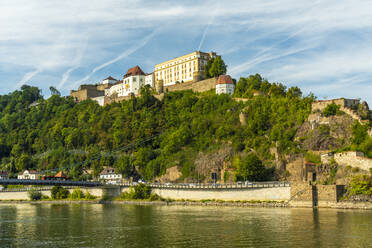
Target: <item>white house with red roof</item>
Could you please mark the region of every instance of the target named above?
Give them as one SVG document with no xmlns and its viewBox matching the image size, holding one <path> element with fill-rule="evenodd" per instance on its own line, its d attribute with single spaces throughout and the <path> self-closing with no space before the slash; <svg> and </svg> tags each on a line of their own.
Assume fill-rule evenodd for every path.
<svg viewBox="0 0 372 248">
<path fill-rule="evenodd" d="M 19 174 L 17 178 L 20 179 L 29 179 L 33 180 L 40 179 L 41 175 L 41 173 L 34 170 L 25 170 L 25 171 L 20 174 Z"/>
<path fill-rule="evenodd" d="M 117 82 L 117 81 L 119 81 L 114 78 L 110 76 L 108 77 L 102 81 L 102 84 L 113 84 Z"/>
<path fill-rule="evenodd" d="M 232 79 L 229 75 L 220 75 L 217 81 L 216 86 L 216 94 L 228 94 L 232 95 L 233 94 L 235 89 L 235 85 Z"/>
<path fill-rule="evenodd" d="M 0 171 L 0 180 L 3 179 L 7 179 L 8 177 L 8 172 L 6 171 Z"/>
<path fill-rule="evenodd" d="M 102 180 L 111 183 L 120 183 L 122 180 L 122 175 L 118 173 L 116 173 L 114 168 L 110 167 L 106 168 L 100 173 L 100 180 Z"/>
<path fill-rule="evenodd" d="M 105 96 L 111 96 L 115 94 L 119 97 L 124 96 L 128 96 L 132 94 L 138 95 L 140 88 L 146 84 L 153 85 L 153 81 L 152 74 L 146 75 L 139 66 L 135 66 L 135 67 L 129 69 L 125 75 L 124 76 L 122 81 L 118 81 L 113 85 L 105 90 Z"/>
</svg>

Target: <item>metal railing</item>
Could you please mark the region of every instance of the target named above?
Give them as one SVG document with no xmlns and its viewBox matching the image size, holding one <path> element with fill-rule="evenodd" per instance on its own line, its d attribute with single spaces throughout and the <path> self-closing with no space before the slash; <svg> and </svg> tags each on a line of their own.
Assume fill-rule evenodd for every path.
<svg viewBox="0 0 372 248">
<path fill-rule="evenodd" d="M 22 179 L 0 179 L 0 185 L 49 185 L 72 186 L 93 187 L 101 186 L 103 185 L 99 182 L 83 181 L 60 180 L 42 180 Z"/>
<path fill-rule="evenodd" d="M 48 191 L 52 189 L 52 186 L 45 186 L 41 187 L 31 187 L 13 188 L 4 188 L 0 190 L 0 192 L 23 192 L 32 190 L 43 191 Z M 79 186 L 64 186 L 64 188 L 69 189 L 73 189 Z"/>
</svg>

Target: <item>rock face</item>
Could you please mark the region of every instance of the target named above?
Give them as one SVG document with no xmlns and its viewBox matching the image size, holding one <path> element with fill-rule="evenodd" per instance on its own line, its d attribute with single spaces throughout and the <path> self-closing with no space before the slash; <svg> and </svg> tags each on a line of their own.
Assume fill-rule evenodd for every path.
<svg viewBox="0 0 372 248">
<path fill-rule="evenodd" d="M 182 177 L 182 173 L 179 170 L 177 166 L 174 166 L 167 169 L 165 174 L 156 180 L 162 183 L 171 182 L 175 182 Z"/>
<path fill-rule="evenodd" d="M 350 143 L 351 131 L 351 127 L 354 122 L 353 118 L 346 114 L 338 116 L 322 117 L 320 113 L 316 114 L 310 114 L 308 121 L 303 124 L 299 129 L 297 133 L 296 138 L 299 142 L 302 148 L 308 150 L 320 151 L 324 150 L 328 150 L 342 147 Z"/>
<path fill-rule="evenodd" d="M 217 173 L 217 178 L 221 178 L 221 171 L 225 166 L 225 161 L 228 157 L 232 155 L 232 149 L 231 147 L 226 145 L 226 146 L 217 151 L 210 154 L 206 154 L 200 153 L 199 154 L 195 161 L 196 169 L 196 170 L 201 176 L 205 177 L 205 182 L 207 182 L 212 179 L 211 178 L 211 173 Z"/>
</svg>

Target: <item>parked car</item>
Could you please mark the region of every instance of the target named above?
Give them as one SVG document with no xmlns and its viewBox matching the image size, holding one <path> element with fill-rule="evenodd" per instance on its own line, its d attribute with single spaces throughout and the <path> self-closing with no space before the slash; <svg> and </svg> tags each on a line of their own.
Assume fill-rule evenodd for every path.
<svg viewBox="0 0 372 248">
<path fill-rule="evenodd" d="M 172 186 L 173 184 L 169 182 L 165 183 L 165 186 Z"/>
</svg>

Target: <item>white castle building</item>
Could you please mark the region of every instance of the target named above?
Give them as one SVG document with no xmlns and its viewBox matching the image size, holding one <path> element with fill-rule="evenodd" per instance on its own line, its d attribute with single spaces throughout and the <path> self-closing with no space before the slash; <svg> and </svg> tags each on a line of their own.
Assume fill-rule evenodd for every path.
<svg viewBox="0 0 372 248">
<path fill-rule="evenodd" d="M 138 95 L 139 93 L 140 88 L 145 85 L 150 85 L 152 88 L 154 84 L 153 75 L 154 74 L 145 74 L 139 66 L 135 66 L 135 67 L 129 69 L 125 75 L 124 76 L 122 81 L 117 81 L 110 87 L 106 89 L 105 90 L 105 96 L 111 96 L 115 94 L 119 97 L 123 96 L 127 96 L 133 93 L 133 94 Z"/>
</svg>

